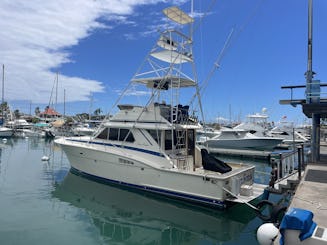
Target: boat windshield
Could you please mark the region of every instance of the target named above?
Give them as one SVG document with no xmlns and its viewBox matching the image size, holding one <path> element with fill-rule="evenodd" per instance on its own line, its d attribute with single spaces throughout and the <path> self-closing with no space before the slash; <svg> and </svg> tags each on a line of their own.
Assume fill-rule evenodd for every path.
<svg viewBox="0 0 327 245">
<path fill-rule="evenodd" d="M 96 138 L 99 139 L 111 140 L 118 141 L 134 142 L 135 140 L 135 139 L 131 131 L 127 129 L 119 128 L 104 128 L 97 136 Z"/>
</svg>

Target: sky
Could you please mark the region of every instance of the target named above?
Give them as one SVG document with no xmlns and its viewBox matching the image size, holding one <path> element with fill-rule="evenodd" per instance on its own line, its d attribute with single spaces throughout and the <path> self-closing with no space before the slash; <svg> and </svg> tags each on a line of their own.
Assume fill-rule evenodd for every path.
<svg viewBox="0 0 327 245">
<path fill-rule="evenodd" d="M 167 21 L 162 13 L 164 8 L 176 5 L 188 13 L 192 10 L 190 1 L 182 0 L 88 0 L 69 1 L 63 0 L 32 1 L 18 0 L 1 0 L 0 5 L 0 64 L 4 64 L 4 98 L 12 108 L 25 113 L 34 113 L 35 108 L 55 104 L 56 110 L 67 115 L 93 111 L 100 108 L 103 113 L 108 112 L 135 73 L 137 69 L 157 40 Z M 303 123 L 305 119 L 300 107 L 280 105 L 278 100 L 290 98 L 290 91 L 280 89 L 285 85 L 305 85 L 304 74 L 307 68 L 307 0 L 194 0 L 195 31 L 194 36 L 194 54 L 199 81 L 205 81 L 225 43 L 229 34 L 233 31 L 229 44 L 219 61 L 219 68 L 212 74 L 202 97 L 205 117 L 208 122 L 215 122 L 219 117 L 234 120 L 244 120 L 248 114 L 259 112 L 265 107 L 271 121 L 278 121 L 284 116 L 298 124 Z M 327 75 L 327 39 L 326 24 L 327 0 L 313 0 L 314 13 L 313 42 L 313 69 L 317 74 L 315 78 L 323 82 Z M 305 98 L 304 90 L 299 89 L 294 92 L 294 98 Z"/>
</svg>

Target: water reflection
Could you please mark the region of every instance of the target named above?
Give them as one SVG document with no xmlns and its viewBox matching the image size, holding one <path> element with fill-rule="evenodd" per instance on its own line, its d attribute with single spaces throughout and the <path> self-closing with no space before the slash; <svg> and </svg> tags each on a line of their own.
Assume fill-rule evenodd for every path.
<svg viewBox="0 0 327 245">
<path fill-rule="evenodd" d="M 248 210 L 243 209 L 247 207 L 236 206 L 227 211 L 218 211 L 189 206 L 179 202 L 156 197 L 151 194 L 140 193 L 96 182 L 69 172 L 62 183 L 56 184 L 55 189 L 52 194 L 61 201 L 67 202 L 76 207 L 80 208 L 90 216 L 93 224 L 98 230 L 102 238 L 105 243 L 143 244 L 185 244 L 216 243 L 220 241 L 228 241 L 237 239 L 250 221 L 254 219 L 254 213 Z"/>
</svg>

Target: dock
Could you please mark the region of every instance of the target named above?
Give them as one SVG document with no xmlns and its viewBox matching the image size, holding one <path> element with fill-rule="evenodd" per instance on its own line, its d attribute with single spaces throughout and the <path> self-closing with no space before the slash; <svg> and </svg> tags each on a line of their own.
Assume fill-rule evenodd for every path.
<svg viewBox="0 0 327 245">
<path fill-rule="evenodd" d="M 314 215 L 313 219 L 318 225 L 323 227 L 327 227 L 327 162 L 327 143 L 321 143 L 320 148 L 320 161 L 316 163 L 308 163 L 305 170 L 304 174 L 299 184 L 291 201 L 289 208 L 299 208 L 308 210 L 312 211 Z"/>
<path fill-rule="evenodd" d="M 313 221 L 317 223 L 317 226 L 326 228 L 327 226 L 327 163 L 327 142 L 320 142 L 320 161 L 316 162 L 317 163 L 309 162 L 306 166 L 305 171 L 301 174 L 301 178 L 289 205 L 288 210 L 292 208 L 297 208 L 311 211 L 313 214 Z M 281 234 L 279 233 L 273 244 L 280 244 Z"/>
</svg>

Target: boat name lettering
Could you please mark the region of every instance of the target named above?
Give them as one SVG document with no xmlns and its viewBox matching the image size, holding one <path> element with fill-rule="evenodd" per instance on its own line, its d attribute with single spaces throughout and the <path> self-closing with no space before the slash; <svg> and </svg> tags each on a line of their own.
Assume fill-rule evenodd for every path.
<svg viewBox="0 0 327 245">
<path fill-rule="evenodd" d="M 119 158 L 119 163 L 128 164 L 129 164 L 133 165 L 135 163 L 131 161 L 125 159 Z"/>
</svg>

